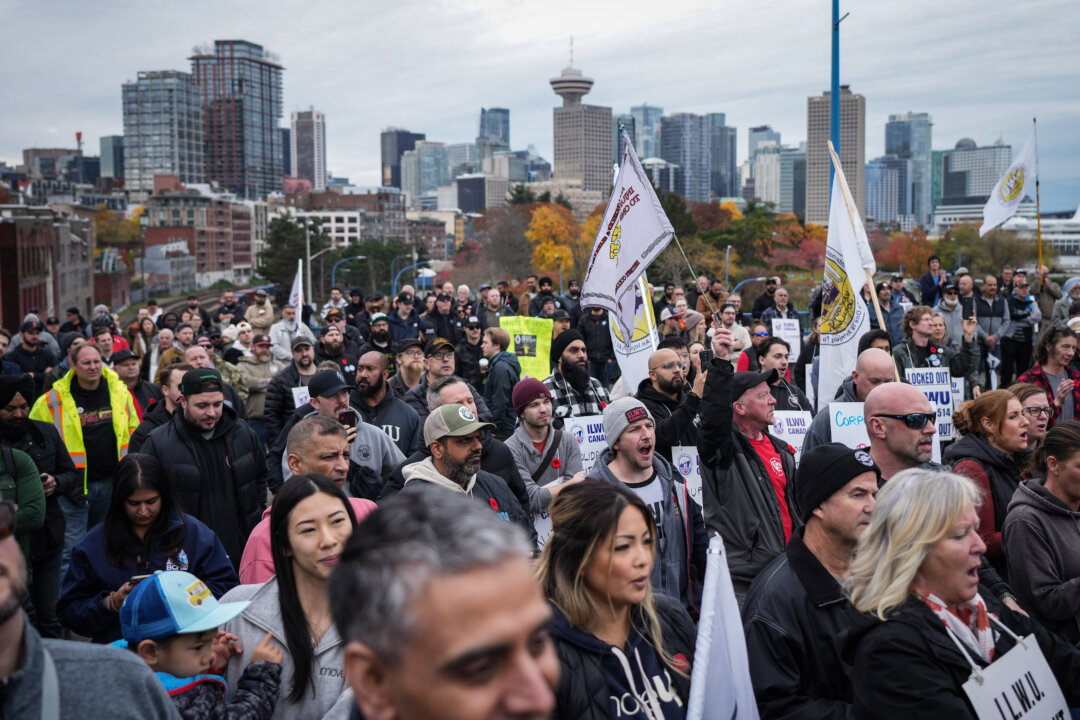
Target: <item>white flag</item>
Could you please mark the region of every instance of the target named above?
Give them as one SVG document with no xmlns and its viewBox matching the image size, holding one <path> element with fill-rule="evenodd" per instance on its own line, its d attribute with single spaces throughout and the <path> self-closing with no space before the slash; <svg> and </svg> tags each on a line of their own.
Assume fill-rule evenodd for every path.
<svg viewBox="0 0 1080 720">
<path fill-rule="evenodd" d="M 636 283 L 638 289 L 635 293 L 634 307 L 633 332 L 628 342 L 614 316 L 609 312 L 609 328 L 615 357 L 620 369 L 623 391 L 627 396 L 636 394 L 640 381 L 649 377 L 648 359 L 655 350 L 657 341 L 656 326 L 652 303 L 648 296 L 646 279 L 643 274 Z"/>
<path fill-rule="evenodd" d="M 583 282 L 580 303 L 582 307 L 601 307 L 615 313 L 624 337 L 632 337 L 634 312 L 637 300 L 635 289 L 637 279 L 666 247 L 674 236 L 674 231 L 661 206 L 649 178 L 641 167 L 627 132 L 623 129 L 620 133 L 623 140 L 623 157 L 618 176 L 597 236 Z M 644 296 L 644 303 L 652 300 Z"/>
<path fill-rule="evenodd" d="M 997 184 L 991 194 L 983 210 L 983 223 L 980 229 L 980 236 L 984 235 L 1014 215 L 1022 199 L 1033 191 L 1038 177 L 1038 159 L 1036 126 L 1033 125 L 1031 133 L 1016 159 L 1004 176 Z"/>
<path fill-rule="evenodd" d="M 740 612 L 734 592 L 723 541 L 719 535 L 714 535 L 709 542 L 706 572 L 691 681 L 686 720 L 758 720 L 759 716 L 749 672 L 747 652 Z"/>
<path fill-rule="evenodd" d="M 297 309 L 299 318 L 299 313 L 302 309 L 304 304 L 302 277 L 302 271 L 303 261 L 298 259 L 298 268 L 290 294 L 288 304 Z"/>
<path fill-rule="evenodd" d="M 876 272 L 876 264 L 865 233 L 865 228 L 852 199 L 839 163 L 834 161 L 836 171 L 832 187 L 823 285 L 820 345 L 819 382 L 816 395 L 825 402 L 832 398 L 842 382 L 854 369 L 858 354 L 858 343 L 861 336 L 870 330 L 870 312 L 861 293 L 868 271 L 871 276 Z"/>
</svg>

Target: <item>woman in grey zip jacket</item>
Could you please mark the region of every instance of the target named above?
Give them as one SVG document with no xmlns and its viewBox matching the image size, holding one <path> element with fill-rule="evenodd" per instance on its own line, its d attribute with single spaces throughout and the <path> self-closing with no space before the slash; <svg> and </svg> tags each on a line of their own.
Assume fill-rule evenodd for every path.
<svg viewBox="0 0 1080 720">
<path fill-rule="evenodd" d="M 227 663 L 226 678 L 231 697 L 256 645 L 269 633 L 273 633 L 274 643 L 283 653 L 280 696 L 272 720 L 319 720 L 323 718 L 348 719 L 354 701 L 344 673 L 344 645 L 330 616 L 326 582 L 357 522 L 346 496 L 333 482 L 317 473 L 292 477 L 276 496 L 271 512 L 271 546 L 277 575 L 261 585 L 242 585 L 223 595 L 221 602 L 250 601 L 248 609 L 226 624 L 224 631 L 238 635 L 242 657 Z"/>
</svg>

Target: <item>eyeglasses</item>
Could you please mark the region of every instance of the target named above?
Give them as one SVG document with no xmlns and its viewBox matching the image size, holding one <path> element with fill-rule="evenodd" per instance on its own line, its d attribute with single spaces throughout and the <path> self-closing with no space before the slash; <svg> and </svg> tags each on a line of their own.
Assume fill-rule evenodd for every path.
<svg viewBox="0 0 1080 720">
<path fill-rule="evenodd" d="M 765 337 L 769 335 L 769 332 L 765 331 L 758 331 L 754 333 L 755 338 L 756 337 Z"/>
<path fill-rule="evenodd" d="M 879 418 L 889 418 L 903 421 L 908 428 L 916 430 L 921 430 L 930 422 L 936 418 L 936 413 L 911 413 L 907 414 L 879 414 L 872 416 Z"/>
<path fill-rule="evenodd" d="M 1028 407 L 1022 409 L 1022 412 L 1029 417 L 1035 418 L 1044 417 L 1050 417 L 1052 413 L 1050 407 Z"/>
<path fill-rule="evenodd" d="M 677 361 L 670 361 L 652 369 L 662 369 L 666 371 L 672 370 L 681 366 L 681 363 Z"/>
<path fill-rule="evenodd" d="M 402 354 L 407 357 L 417 358 L 423 356 L 423 352 L 419 350 L 409 350 L 411 351 L 406 351 Z"/>
<path fill-rule="evenodd" d="M 2 500 L 0 503 L 0 541 L 14 534 L 16 523 L 16 506 L 14 502 L 9 500 Z"/>
<path fill-rule="evenodd" d="M 454 358 L 454 352 L 440 352 L 433 355 L 429 357 L 442 361 Z"/>
</svg>

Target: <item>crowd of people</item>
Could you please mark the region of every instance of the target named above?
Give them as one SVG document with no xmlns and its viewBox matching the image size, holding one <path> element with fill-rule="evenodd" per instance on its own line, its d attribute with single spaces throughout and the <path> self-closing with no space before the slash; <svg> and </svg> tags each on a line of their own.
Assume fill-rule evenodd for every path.
<svg viewBox="0 0 1080 720">
<path fill-rule="evenodd" d="M 73 307 L 63 323 L 31 313 L 14 333 L 0 333 L 0 717 L 369 718 L 685 718 L 712 534 L 720 534 L 746 640 L 750 679 L 761 718 L 979 717 L 994 684 L 973 691 L 967 679 L 1004 673 L 1004 656 L 1040 653 L 1049 669 L 1027 693 L 1080 708 L 1080 277 L 1058 286 L 1044 267 L 1032 275 L 1009 267 L 977 284 L 963 268 L 948 274 L 934 256 L 914 293 L 900 274 L 862 291 L 873 322 L 839 388 L 820 385 L 820 290 L 798 312 L 794 290 L 773 276 L 751 303 L 702 276 L 688 289 L 669 282 L 651 298 L 657 325 L 645 376 L 623 384 L 606 310 L 582 307 L 578 283 L 561 295 L 547 276 L 472 288 L 447 282 L 422 298 L 411 285 L 392 295 L 334 288 L 323 306 L 277 308 L 266 289 L 224 293 L 211 311 L 192 295 L 181 312 L 164 312 L 151 300 L 126 327 L 103 305 L 87 320 Z M 943 368 L 963 384 L 965 396 L 951 415 L 957 439 L 938 442 L 939 410 L 921 389 L 904 381 L 910 368 Z M 503 320 L 520 315 L 550 320 L 549 374 L 533 378 L 522 370 L 536 348 L 511 336 Z M 866 440 L 855 447 L 835 442 L 834 409 L 859 404 Z M 777 410 L 806 414 L 808 426 L 799 454 L 777 430 Z M 602 435 L 603 449 L 585 456 L 573 424 L 580 418 Z M 675 454 L 696 450 L 700 488 Z"/>
</svg>

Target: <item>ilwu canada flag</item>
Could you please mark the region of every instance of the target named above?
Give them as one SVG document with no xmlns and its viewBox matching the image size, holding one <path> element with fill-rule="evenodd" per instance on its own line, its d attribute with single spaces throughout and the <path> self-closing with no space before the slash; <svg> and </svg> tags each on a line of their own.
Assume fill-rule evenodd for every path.
<svg viewBox="0 0 1080 720">
<path fill-rule="evenodd" d="M 994 188 L 983 210 L 983 223 L 980 229 L 980 237 L 1004 222 L 1016 213 L 1019 205 L 1025 196 L 1029 197 L 1037 182 L 1038 174 L 1037 128 L 1033 125 L 1031 134 L 1015 161 Z"/>
<path fill-rule="evenodd" d="M 649 178 L 642 168 L 626 130 L 622 128 L 623 154 L 618 176 L 597 236 L 582 286 L 581 307 L 602 307 L 615 314 L 624 339 L 633 337 L 637 299 L 635 288 L 637 279 L 668 245 L 674 236 L 674 231 L 661 206 Z"/>
</svg>

